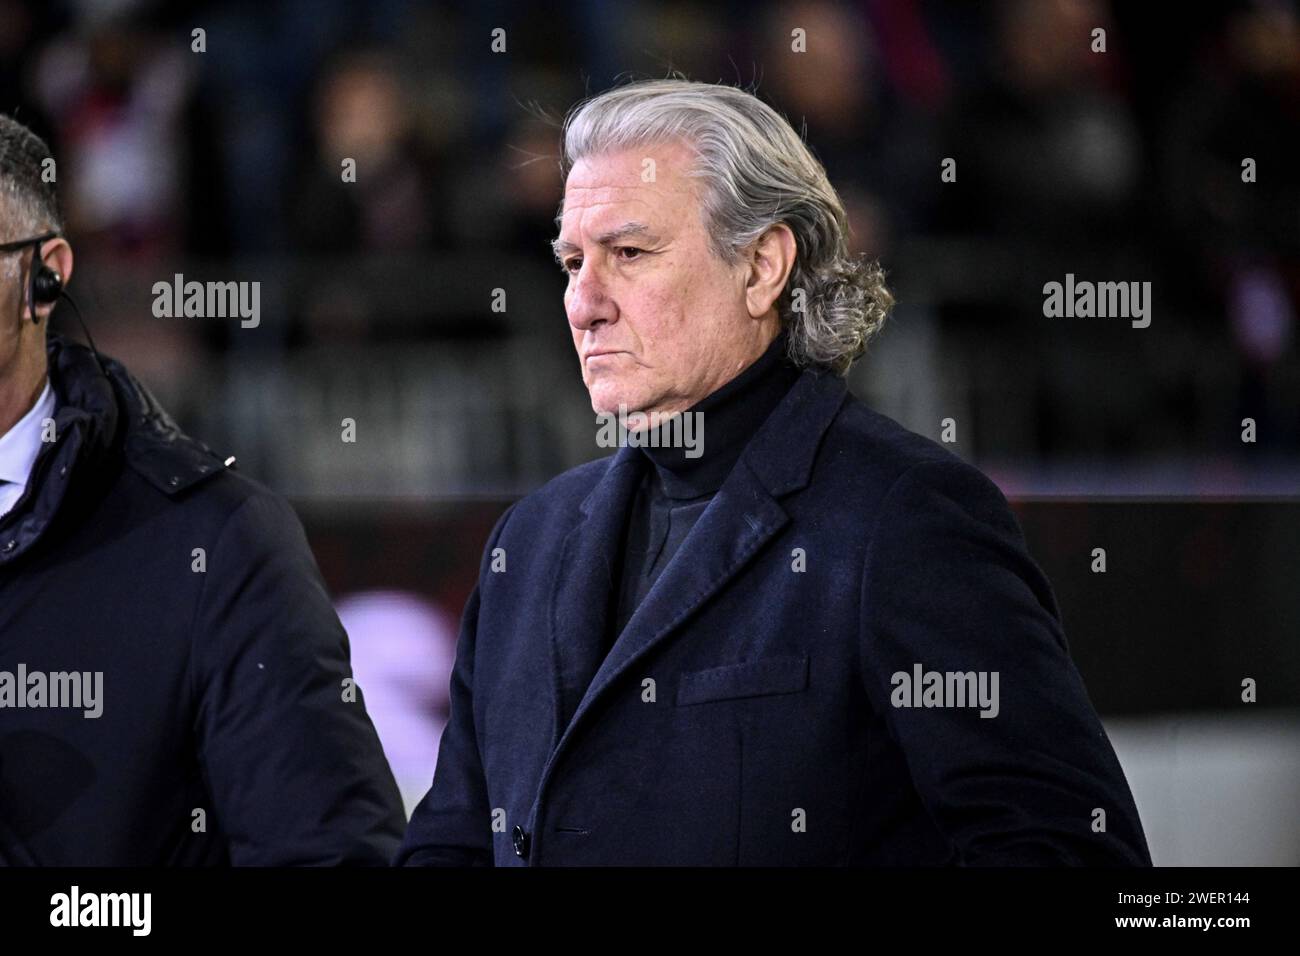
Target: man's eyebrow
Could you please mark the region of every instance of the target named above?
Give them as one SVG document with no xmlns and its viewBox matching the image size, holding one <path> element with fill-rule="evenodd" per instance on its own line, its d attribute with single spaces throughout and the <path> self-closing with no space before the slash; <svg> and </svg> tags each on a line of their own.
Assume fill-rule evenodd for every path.
<svg viewBox="0 0 1300 956">
<path fill-rule="evenodd" d="M 619 226 L 600 234 L 596 238 L 597 245 L 608 246 L 621 240 L 636 236 L 647 238 L 656 238 L 648 225 L 639 221 L 629 221 Z M 579 251 L 579 247 L 567 240 L 557 239 L 552 241 L 552 248 L 557 260 L 569 253 Z"/>
</svg>

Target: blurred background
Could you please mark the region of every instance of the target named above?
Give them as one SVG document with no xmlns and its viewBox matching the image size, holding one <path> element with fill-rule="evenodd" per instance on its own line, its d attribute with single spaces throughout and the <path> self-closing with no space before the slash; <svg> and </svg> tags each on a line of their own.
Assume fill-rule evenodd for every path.
<svg viewBox="0 0 1300 956">
<path fill-rule="evenodd" d="M 852 389 L 874 407 L 938 441 L 944 418 L 956 422 L 955 450 L 1001 484 L 1059 595 L 1072 651 L 1127 771 L 1157 864 L 1300 864 L 1300 422 L 1300 15 L 1295 2 L 1156 3 L 1089 0 L 860 0 L 856 2 L 431 3 L 412 0 L 268 0 L 201 3 L 120 0 L 0 0 L 0 105 L 51 143 L 78 265 L 73 287 L 98 345 L 141 377 L 186 429 L 295 502 L 352 641 L 354 667 L 409 808 L 421 797 L 433 773 L 459 619 L 488 531 L 505 506 L 564 469 L 602 454 L 564 318 L 561 277 L 548 248 L 560 194 L 559 121 L 575 103 L 623 78 L 682 74 L 750 87 L 801 127 L 847 203 L 857 250 L 882 260 L 900 305 L 851 378 Z M 1136 330 L 1123 318 L 1043 318 L 1043 285 L 1070 272 L 1081 280 L 1152 283 L 1152 325 Z M 180 273 L 188 280 L 260 281 L 262 322 L 153 317 L 153 285 Z M 341 419 L 356 420 L 356 443 L 340 443 Z M 1094 547 L 1107 549 L 1107 573 L 1091 571 Z M 956 182 L 941 182 L 942 158 L 957 160 Z M 1258 703 L 1241 702 L 1244 679 L 1258 682 Z M 1242 183 L 1243 159 L 1255 159 L 1257 181 Z M 343 182 L 342 160 L 356 160 L 357 182 Z M 1243 418 L 1255 420 L 1256 441 L 1242 442 Z M 1106 52 L 1092 52 L 1094 29 L 1105 29 Z M 505 29 L 505 52 L 491 50 L 495 28 Z M 792 30 L 806 35 L 806 53 L 792 51 Z"/>
</svg>

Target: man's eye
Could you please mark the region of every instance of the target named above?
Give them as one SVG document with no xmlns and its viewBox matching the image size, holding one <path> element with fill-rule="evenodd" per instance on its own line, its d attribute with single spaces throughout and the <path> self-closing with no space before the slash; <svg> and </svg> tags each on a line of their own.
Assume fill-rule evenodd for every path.
<svg viewBox="0 0 1300 956">
<path fill-rule="evenodd" d="M 634 247 L 618 247 L 617 252 L 618 257 L 626 261 L 630 261 L 638 257 L 644 251 Z"/>
<path fill-rule="evenodd" d="M 562 265 L 563 272 L 564 271 L 571 274 L 576 272 L 581 266 L 583 260 L 576 258 L 571 258 L 564 261 Z"/>
</svg>

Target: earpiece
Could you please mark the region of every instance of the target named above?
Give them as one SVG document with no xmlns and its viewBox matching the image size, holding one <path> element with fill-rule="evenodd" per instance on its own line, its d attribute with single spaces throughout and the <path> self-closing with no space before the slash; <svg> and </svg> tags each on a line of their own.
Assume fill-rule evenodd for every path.
<svg viewBox="0 0 1300 956">
<path fill-rule="evenodd" d="M 45 304 L 52 304 L 58 300 L 63 290 L 63 281 L 61 275 L 49 267 L 42 264 L 37 271 L 32 281 L 32 299 L 34 303 Z"/>
<path fill-rule="evenodd" d="M 64 278 L 61 274 L 43 263 L 40 255 L 43 242 L 60 236 L 62 232 L 55 230 L 36 236 L 0 244 L 0 254 L 12 253 L 32 248 L 32 262 L 28 271 L 29 277 L 26 300 L 34 324 L 39 324 L 36 308 L 37 304 L 52 305 L 61 299 L 66 300 L 76 316 L 100 371 L 107 378 L 108 374 L 88 329 L 75 302 L 63 289 Z"/>
<path fill-rule="evenodd" d="M 48 305 L 56 303 L 63 294 L 63 277 L 56 271 L 44 265 L 40 255 L 43 242 L 61 235 L 60 231 L 51 231 L 40 235 L 5 243 L 0 243 L 0 253 L 9 253 L 21 251 L 29 247 L 32 249 L 32 261 L 28 271 L 29 277 L 26 303 L 31 312 L 33 323 L 38 323 L 38 318 L 35 310 L 37 304 Z"/>
</svg>

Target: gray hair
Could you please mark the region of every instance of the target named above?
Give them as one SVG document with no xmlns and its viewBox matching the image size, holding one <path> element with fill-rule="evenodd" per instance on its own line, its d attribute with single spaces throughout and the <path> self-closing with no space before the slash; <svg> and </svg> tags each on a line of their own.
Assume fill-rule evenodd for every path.
<svg viewBox="0 0 1300 956">
<path fill-rule="evenodd" d="M 63 228 L 56 186 L 43 176 L 46 161 L 51 158 L 50 149 L 43 140 L 23 124 L 9 116 L 0 114 L 0 214 L 0 222 L 7 227 L 4 235 L 0 235 L 0 242 L 8 242 L 34 234 Z M 0 272 L 7 280 L 16 278 L 20 271 L 18 256 L 6 256 L 0 264 Z"/>
<path fill-rule="evenodd" d="M 670 78 L 632 83 L 611 89 L 576 106 L 565 120 L 562 167 L 565 176 L 581 158 L 624 149 L 680 140 L 693 149 L 699 161 L 691 174 L 703 180 L 704 221 L 715 253 L 726 262 L 736 263 L 745 249 L 776 223 L 785 223 L 793 233 L 797 248 L 796 261 L 777 303 L 782 325 L 789 333 L 788 357 L 798 366 L 824 366 L 843 376 L 883 324 L 894 302 L 878 263 L 849 254 L 847 215 L 821 164 L 787 121 L 753 94 L 735 87 Z"/>
</svg>

